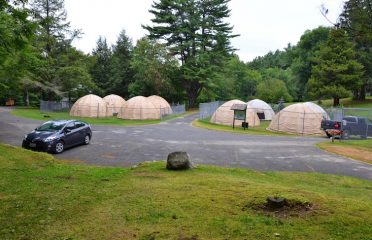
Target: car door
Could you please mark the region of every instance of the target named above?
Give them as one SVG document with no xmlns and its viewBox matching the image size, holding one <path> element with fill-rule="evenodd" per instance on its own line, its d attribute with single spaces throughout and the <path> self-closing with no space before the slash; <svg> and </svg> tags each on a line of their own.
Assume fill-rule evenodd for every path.
<svg viewBox="0 0 372 240">
<path fill-rule="evenodd" d="M 69 122 L 64 129 L 64 133 L 65 145 L 69 146 L 73 146 L 79 143 L 79 133 L 76 128 L 74 122 Z"/>
<path fill-rule="evenodd" d="M 79 143 L 83 143 L 85 141 L 86 129 L 86 124 L 85 124 L 81 122 L 77 121 L 75 122 L 75 126 L 77 133 L 77 140 Z"/>
</svg>

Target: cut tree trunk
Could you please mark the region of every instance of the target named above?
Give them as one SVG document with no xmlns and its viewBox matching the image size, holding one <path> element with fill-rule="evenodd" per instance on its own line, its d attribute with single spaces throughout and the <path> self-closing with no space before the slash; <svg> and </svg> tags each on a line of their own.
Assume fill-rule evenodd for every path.
<svg viewBox="0 0 372 240">
<path fill-rule="evenodd" d="M 336 97 L 333 98 L 334 102 L 333 100 L 333 106 L 336 107 L 340 105 L 340 98 Z"/>
</svg>

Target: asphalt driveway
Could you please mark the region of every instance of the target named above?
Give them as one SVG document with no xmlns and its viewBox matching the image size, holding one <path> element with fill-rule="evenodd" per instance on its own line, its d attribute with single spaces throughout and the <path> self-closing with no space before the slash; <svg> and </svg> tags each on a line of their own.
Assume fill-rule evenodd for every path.
<svg viewBox="0 0 372 240">
<path fill-rule="evenodd" d="M 192 127 L 191 123 L 198 115 L 190 115 L 185 117 L 176 119 L 158 124 L 136 127 L 102 126 L 92 125 L 93 137 L 90 145 L 78 147 L 67 150 L 63 153 L 55 156 L 62 159 L 81 160 L 88 164 L 110 166 L 131 166 L 140 162 L 165 159 L 170 152 L 177 151 L 187 151 L 195 163 L 211 164 L 228 167 L 240 167 L 266 171 L 288 171 L 317 172 L 353 176 L 372 180 L 372 165 L 356 161 L 325 152 L 315 147 L 314 144 L 325 139 L 314 137 L 293 137 L 244 135 L 213 131 Z M 9 144 L 20 146 L 24 135 L 39 125 L 42 121 L 19 118 L 12 116 L 8 108 L 0 108 L 0 141 Z"/>
</svg>

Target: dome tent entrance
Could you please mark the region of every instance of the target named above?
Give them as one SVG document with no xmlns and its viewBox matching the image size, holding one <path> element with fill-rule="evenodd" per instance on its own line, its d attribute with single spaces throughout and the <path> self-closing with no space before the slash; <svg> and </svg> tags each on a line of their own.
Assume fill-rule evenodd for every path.
<svg viewBox="0 0 372 240">
<path fill-rule="evenodd" d="M 73 105 L 70 111 L 70 116 L 83 117 L 106 117 L 107 115 L 107 108 L 106 103 L 102 98 L 98 96 L 93 94 L 89 94 L 78 99 Z"/>
<path fill-rule="evenodd" d="M 130 99 L 124 103 L 119 112 L 117 117 L 122 119 L 135 120 L 154 120 L 159 119 L 161 118 L 160 111 L 158 108 L 157 109 L 148 98 L 141 96 L 137 96 Z"/>
<path fill-rule="evenodd" d="M 230 108 L 235 104 L 244 104 L 246 103 L 240 100 L 232 100 L 225 103 L 218 108 L 214 113 L 211 118 L 210 122 L 224 125 L 233 126 L 234 116 L 234 111 Z M 251 109 L 247 109 L 246 114 L 246 118 L 249 125 L 250 126 L 258 126 L 260 125 L 260 121 L 257 115 Z M 239 120 L 235 120 L 235 125 L 238 126 L 244 121 Z"/>
<path fill-rule="evenodd" d="M 261 120 L 272 120 L 272 119 L 275 115 L 274 111 L 273 110 L 270 105 L 263 101 L 259 99 L 255 99 L 253 100 L 252 100 L 247 103 L 247 107 L 252 110 L 256 112 Z"/>
<path fill-rule="evenodd" d="M 317 106 L 311 106 L 306 103 L 298 103 L 289 106 L 285 108 L 275 115 L 268 128 L 267 129 L 271 131 L 276 131 L 297 134 L 322 135 L 325 133 L 320 129 L 321 125 L 321 120 L 325 119 L 324 112 L 325 112 L 319 105 L 313 104 Z"/>
<path fill-rule="evenodd" d="M 106 96 L 102 99 L 106 102 L 107 106 L 107 114 L 111 116 L 118 113 L 120 109 L 123 105 L 125 102 L 124 98 L 123 98 L 119 96 L 114 94 L 111 94 Z"/>
</svg>

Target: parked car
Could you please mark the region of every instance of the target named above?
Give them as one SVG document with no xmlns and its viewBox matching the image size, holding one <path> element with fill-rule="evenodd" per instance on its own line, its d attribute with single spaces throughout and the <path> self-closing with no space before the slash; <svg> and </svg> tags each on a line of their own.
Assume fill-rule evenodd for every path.
<svg viewBox="0 0 372 240">
<path fill-rule="evenodd" d="M 357 135 L 363 138 L 372 137 L 372 122 L 368 118 L 351 116 L 347 116 L 343 117 L 342 122 L 338 121 L 330 120 L 322 120 L 321 125 L 321 129 L 323 129 L 329 138 L 330 137 L 331 137 L 327 130 L 335 129 L 337 130 L 341 130 L 342 132 L 342 137 L 345 138 L 349 138 L 350 135 Z"/>
<path fill-rule="evenodd" d="M 59 120 L 55 121 L 50 121 L 46 122 L 34 130 L 30 133 L 25 135 L 22 143 L 22 147 L 28 149 L 53 153 L 62 153 L 66 149 L 74 146 L 83 144 L 88 145 L 92 137 L 92 133 L 90 125 L 82 121 L 72 120 Z"/>
</svg>

